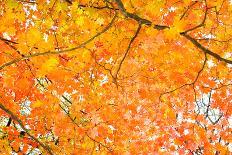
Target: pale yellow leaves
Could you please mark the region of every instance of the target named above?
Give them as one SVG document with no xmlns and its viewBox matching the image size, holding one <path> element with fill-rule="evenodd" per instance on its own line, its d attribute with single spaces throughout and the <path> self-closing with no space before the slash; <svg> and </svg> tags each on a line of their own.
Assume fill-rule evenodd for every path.
<svg viewBox="0 0 232 155">
<path fill-rule="evenodd" d="M 190 3 L 191 2 L 193 1 L 191 0 L 183 0 L 184 4 L 186 4 L 186 5 Z"/>
<path fill-rule="evenodd" d="M 149 3 L 150 4 L 145 7 L 149 12 L 153 12 L 155 15 L 159 15 L 161 11 L 161 10 L 164 6 L 165 2 L 162 0 L 158 0 L 154 1 L 151 1 L 151 4 Z"/>
<path fill-rule="evenodd" d="M 33 102 L 31 107 L 33 108 L 37 108 L 41 107 L 44 103 L 42 101 L 38 100 L 37 99 L 34 103 Z"/>
<path fill-rule="evenodd" d="M 75 21 L 75 25 L 76 23 L 79 27 L 80 26 L 84 25 L 84 19 L 86 19 L 82 16 L 78 17 Z"/>
<path fill-rule="evenodd" d="M 103 18 L 99 18 L 95 21 L 100 25 L 103 25 L 104 23 L 104 19 Z"/>
<path fill-rule="evenodd" d="M 183 32 L 186 25 L 184 21 L 182 21 L 177 18 L 173 20 L 175 21 L 174 22 L 172 26 L 171 25 L 169 29 L 168 29 L 163 30 L 165 31 L 164 33 L 167 39 L 173 40 L 171 39 L 176 39 L 181 32 Z"/>
<path fill-rule="evenodd" d="M 49 73 L 55 69 L 59 63 L 57 59 L 53 57 L 50 58 L 44 62 L 37 73 L 39 77 L 42 77 Z"/>
</svg>

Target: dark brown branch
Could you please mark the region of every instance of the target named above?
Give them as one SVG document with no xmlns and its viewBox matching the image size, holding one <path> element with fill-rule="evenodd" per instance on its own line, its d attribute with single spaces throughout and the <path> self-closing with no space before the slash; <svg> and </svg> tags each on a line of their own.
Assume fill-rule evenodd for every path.
<svg viewBox="0 0 232 155">
<path fill-rule="evenodd" d="M 141 30 L 141 25 L 140 23 L 134 35 L 130 41 L 125 53 L 122 59 L 119 64 L 119 66 L 114 77 L 115 77 L 116 80 L 118 75 L 118 74 L 121 68 L 123 63 L 125 60 L 125 59 L 129 53 L 129 51 L 131 47 L 132 44 L 138 35 L 140 30 Z"/>
<path fill-rule="evenodd" d="M 72 1 L 70 0 L 65 0 L 67 3 L 72 4 Z"/>
<path fill-rule="evenodd" d="M 86 133 L 87 137 L 93 141 L 97 143 L 105 148 L 110 152 L 114 151 L 112 149 L 112 148 L 104 144 L 103 143 L 96 140 L 90 136 Z"/>
<path fill-rule="evenodd" d="M 95 57 L 93 53 L 92 52 L 92 56 L 96 64 L 103 68 L 104 68 L 104 70 L 108 71 L 111 76 L 114 82 L 115 81 L 116 81 L 115 77 L 113 76 L 112 69 L 113 67 L 110 69 L 105 66 L 105 64 L 103 65 L 97 61 L 96 56 Z M 92 51 L 90 49 L 87 50 Z"/>
<path fill-rule="evenodd" d="M 209 94 L 208 101 L 209 99 L 208 103 L 207 107 L 206 107 L 205 118 L 208 118 L 209 116 L 209 112 L 211 104 L 212 90 L 211 90 Z M 210 119 L 211 118 L 209 118 L 209 119 Z"/>
<path fill-rule="evenodd" d="M 59 104 L 60 107 L 68 117 L 77 127 L 80 127 L 78 123 L 76 121 L 76 117 L 72 118 L 72 117 L 68 111 L 63 108 L 61 104 Z"/>
<path fill-rule="evenodd" d="M 0 109 L 1 109 L 9 115 L 10 115 L 11 118 L 16 121 L 25 132 L 26 134 L 41 146 L 48 154 L 53 155 L 53 154 L 50 147 L 48 145 L 44 144 L 41 142 L 34 136 L 30 133 L 28 129 L 26 129 L 26 128 L 23 124 L 21 120 L 11 111 L 5 107 L 1 102 L 0 105 Z"/>
<path fill-rule="evenodd" d="M 208 9 L 207 4 L 205 0 L 205 7 L 206 7 L 203 20 L 202 21 L 200 24 L 192 28 L 180 33 L 180 35 L 184 36 L 186 39 L 190 40 L 193 44 L 204 52 L 208 54 L 221 61 L 223 61 L 227 63 L 232 64 L 232 61 L 227 59 L 222 58 L 221 56 L 209 50 L 202 45 L 195 39 L 188 35 L 187 32 L 189 32 L 201 27 L 204 26 L 206 20 L 207 14 L 209 9 L 212 9 L 210 8 L 209 7 Z M 152 24 L 152 22 L 146 19 L 139 17 L 138 15 L 127 12 L 121 0 L 115 0 L 120 10 L 124 15 L 125 16 L 133 19 L 137 21 L 142 24 L 144 24 L 148 26 L 151 26 Z M 170 27 L 166 26 L 160 25 L 155 25 L 154 28 L 158 30 L 162 30 Z"/>
<path fill-rule="evenodd" d="M 192 31 L 201 27 L 205 25 L 205 22 L 207 17 L 208 9 L 209 9 L 211 8 L 207 8 L 207 4 L 205 0 L 205 7 L 206 9 L 205 10 L 204 17 L 201 23 L 198 25 L 185 31 L 184 33 L 186 33 Z"/>
<path fill-rule="evenodd" d="M 15 0 L 22 3 L 34 4 L 38 4 L 34 1 L 26 0 Z"/>
<path fill-rule="evenodd" d="M 4 38 L 0 37 L 0 41 L 1 39 L 2 41 L 7 43 L 18 44 L 18 43 Z"/>
<path fill-rule="evenodd" d="M 89 5 L 79 4 L 78 7 L 85 8 L 92 8 L 101 10 L 102 9 L 106 9 L 115 10 L 119 10 L 119 9 L 107 6 L 108 5 L 104 6 L 93 6 Z"/>
<path fill-rule="evenodd" d="M 185 33 L 179 33 L 194 44 L 194 45 L 205 53 L 212 56 L 217 59 L 217 60 L 222 61 L 229 64 L 232 64 L 232 60 L 230 60 L 223 58 L 219 55 L 218 54 L 213 52 L 202 45 L 195 39 L 193 38 L 189 35 Z"/>
<path fill-rule="evenodd" d="M 194 1 L 194 2 L 191 3 L 193 4 L 190 4 L 182 15 L 180 19 L 181 20 L 185 17 L 186 13 L 197 3 L 198 3 L 198 1 Z"/>
<path fill-rule="evenodd" d="M 131 13 L 127 12 L 121 0 L 115 0 L 115 2 L 116 2 L 118 6 L 120 11 L 121 11 L 123 15 L 127 17 L 135 20 L 141 24 L 147 25 L 148 26 L 152 26 L 152 22 L 146 19 L 142 18 L 139 16 L 133 13 Z M 163 30 L 169 28 L 168 26 L 160 25 L 153 25 L 153 28 L 159 30 Z"/>
<path fill-rule="evenodd" d="M 12 121 L 11 116 L 8 121 L 6 126 L 9 127 L 10 126 Z"/>
<path fill-rule="evenodd" d="M 195 79 L 192 83 L 192 86 L 193 84 L 194 86 L 197 81 L 200 75 L 204 69 L 207 61 L 208 59 L 207 58 L 207 54 L 205 53 L 204 52 L 205 56 L 204 54 L 205 57 L 202 67 L 198 72 L 198 73 Z"/>
<path fill-rule="evenodd" d="M 209 117 L 208 118 L 210 122 L 214 125 L 218 123 L 222 117 L 223 115 L 224 114 L 219 114 L 219 116 L 215 121 L 213 120 Z"/>
</svg>

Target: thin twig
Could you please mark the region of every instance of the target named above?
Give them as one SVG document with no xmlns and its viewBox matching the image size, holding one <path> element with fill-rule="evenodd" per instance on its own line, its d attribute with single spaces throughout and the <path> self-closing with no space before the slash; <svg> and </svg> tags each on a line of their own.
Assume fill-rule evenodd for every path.
<svg viewBox="0 0 232 155">
<path fill-rule="evenodd" d="M 140 23 L 134 35 L 130 41 L 125 53 L 124 54 L 124 55 L 122 59 L 119 64 L 119 66 L 114 77 L 115 77 L 116 80 L 118 75 L 118 74 L 121 68 L 123 63 L 125 60 L 125 59 L 129 53 L 129 51 L 131 47 L 132 44 L 138 35 L 141 29 L 141 25 Z"/>
</svg>

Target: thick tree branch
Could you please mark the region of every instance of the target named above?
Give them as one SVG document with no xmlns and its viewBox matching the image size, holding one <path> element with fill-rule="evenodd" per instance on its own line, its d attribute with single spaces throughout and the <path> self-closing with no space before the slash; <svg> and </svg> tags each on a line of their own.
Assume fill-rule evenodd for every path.
<svg viewBox="0 0 232 155">
<path fill-rule="evenodd" d="M 206 48 L 198 42 L 197 41 L 197 40 L 188 35 L 187 32 L 189 32 L 201 27 L 204 26 L 206 19 L 208 10 L 212 8 L 207 8 L 207 5 L 205 1 L 206 8 L 203 20 L 200 24 L 192 28 L 180 33 L 180 35 L 184 36 L 186 39 L 190 40 L 193 44 L 204 52 L 208 54 L 221 61 L 223 61 L 227 63 L 232 64 L 232 61 L 227 59 L 222 58 L 221 56 L 213 52 Z M 120 10 L 124 15 L 125 16 L 133 19 L 137 21 L 142 24 L 144 24 L 148 26 L 151 26 L 152 24 L 152 22 L 146 19 L 139 17 L 138 15 L 127 12 L 121 0 L 115 0 Z M 162 30 L 170 27 L 166 26 L 160 25 L 155 25 L 154 28 L 158 30 Z"/>
<path fill-rule="evenodd" d="M 4 38 L 0 37 L 0 41 L 1 40 L 6 43 L 18 44 L 18 43 Z"/>
<path fill-rule="evenodd" d="M 0 104 L 0 109 L 1 109 L 9 115 L 10 115 L 11 118 L 17 122 L 20 126 L 26 133 L 29 137 L 39 144 L 48 154 L 53 155 L 53 154 L 49 146 L 45 144 L 44 144 L 41 142 L 34 136 L 30 133 L 28 129 L 26 129 L 26 128 L 23 124 L 21 120 L 11 111 L 5 107 L 1 102 Z"/>
<path fill-rule="evenodd" d="M 201 44 L 195 39 L 191 37 L 191 36 L 186 33 L 179 33 L 194 44 L 194 45 L 205 53 L 212 56 L 217 59 L 217 60 L 222 61 L 229 64 L 232 64 L 232 60 L 230 60 L 223 58 L 219 55 L 218 54 L 213 52 L 205 47 Z"/>
<path fill-rule="evenodd" d="M 143 24 L 149 26 L 153 26 L 153 28 L 159 30 L 163 30 L 169 28 L 168 26 L 162 25 L 153 25 L 152 22 L 146 19 L 142 18 L 139 16 L 133 13 L 131 13 L 127 12 L 121 0 L 115 0 L 115 2 L 116 2 L 118 6 L 120 11 L 121 11 L 124 16 L 135 20 L 141 24 Z"/>
</svg>

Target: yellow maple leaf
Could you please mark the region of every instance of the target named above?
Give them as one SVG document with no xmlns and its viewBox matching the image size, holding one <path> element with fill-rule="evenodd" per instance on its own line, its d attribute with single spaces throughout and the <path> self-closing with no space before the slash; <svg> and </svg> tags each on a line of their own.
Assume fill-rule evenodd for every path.
<svg viewBox="0 0 232 155">
<path fill-rule="evenodd" d="M 182 20 L 181 22 L 177 17 L 176 19 L 175 17 L 174 22 L 172 26 L 170 26 L 170 29 L 166 29 L 165 28 L 164 33 L 166 37 L 166 38 L 172 40 L 172 39 L 176 39 L 180 33 L 181 32 L 185 31 L 184 30 L 185 24 Z"/>
<path fill-rule="evenodd" d="M 57 59 L 55 58 L 49 58 L 48 60 L 44 62 L 38 72 L 38 76 L 43 76 L 52 71 L 59 63 Z"/>
<path fill-rule="evenodd" d="M 39 100 L 38 100 L 33 103 L 32 104 L 32 108 L 36 108 L 41 107 L 44 103 Z"/>
<path fill-rule="evenodd" d="M 27 33 L 26 36 L 26 37 L 28 41 L 27 42 L 29 46 L 33 46 L 34 44 L 40 42 L 43 38 L 43 36 L 39 29 L 35 28 L 30 29 Z"/>
<path fill-rule="evenodd" d="M 84 18 L 85 17 L 81 16 L 79 17 L 75 20 L 75 24 L 79 25 L 80 26 L 84 25 Z"/>
</svg>

